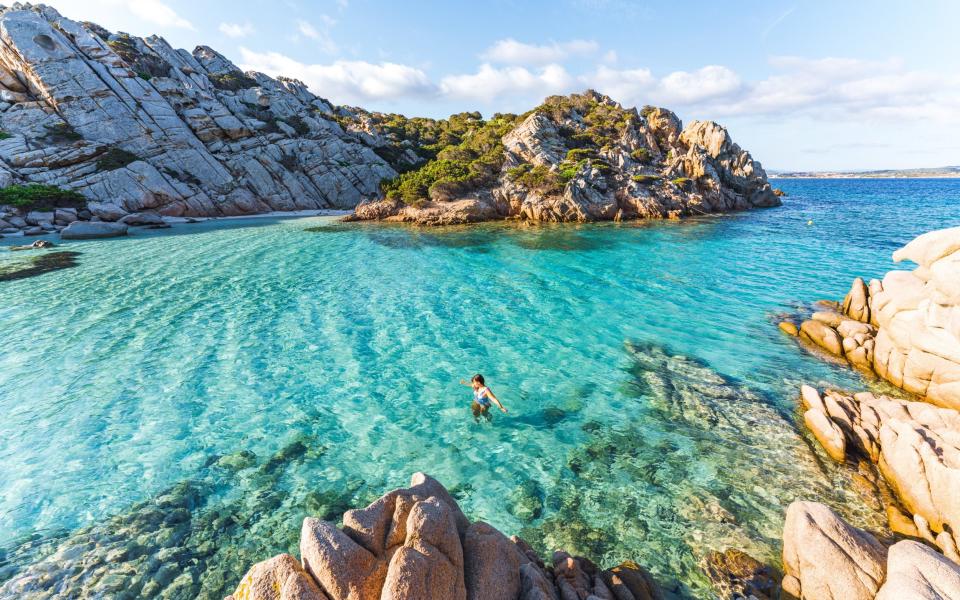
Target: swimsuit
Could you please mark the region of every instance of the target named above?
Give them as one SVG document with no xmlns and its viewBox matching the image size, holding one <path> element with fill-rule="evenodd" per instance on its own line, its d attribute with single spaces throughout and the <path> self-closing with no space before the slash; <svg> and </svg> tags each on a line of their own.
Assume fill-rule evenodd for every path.
<svg viewBox="0 0 960 600">
<path fill-rule="evenodd" d="M 488 396 L 489 392 L 488 388 L 484 386 L 479 389 L 474 391 L 474 401 L 482 407 L 488 407 L 492 404 Z"/>
</svg>

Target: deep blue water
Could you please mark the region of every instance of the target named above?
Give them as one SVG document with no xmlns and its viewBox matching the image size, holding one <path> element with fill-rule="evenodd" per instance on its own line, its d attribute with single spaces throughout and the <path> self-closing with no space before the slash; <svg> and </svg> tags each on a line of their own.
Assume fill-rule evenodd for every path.
<svg viewBox="0 0 960 600">
<path fill-rule="evenodd" d="M 368 500 L 424 469 L 454 490 L 469 515 L 529 538 L 542 549 L 568 546 L 606 565 L 629 557 L 647 565 L 680 596 L 708 595 L 696 563 L 707 550 L 738 546 L 765 560 L 777 561 L 783 510 L 796 497 L 828 501 L 862 524 L 880 522 L 844 485 L 846 475 L 819 458 L 796 430 L 794 408 L 798 384 L 810 381 L 863 386 L 857 375 L 809 356 L 776 329 L 777 316 L 820 298 L 841 299 L 854 276 L 877 277 L 894 267 L 890 253 L 922 232 L 960 224 L 960 180 L 783 180 L 773 183 L 788 192 L 781 208 L 677 222 L 547 226 L 492 225 L 434 230 L 339 224 L 324 218 L 229 221 L 181 226 L 170 232 L 138 232 L 128 239 L 63 243 L 80 254 L 76 267 L 0 284 L 0 546 L 0 583 L 77 532 L 185 482 L 203 482 L 206 496 L 190 508 L 198 518 L 212 509 L 245 515 L 242 530 L 204 532 L 218 547 L 194 565 L 192 595 L 215 597 L 235 585 L 246 564 L 295 546 L 300 518 Z M 457 382 L 480 371 L 511 412 L 479 425 L 469 416 L 470 391 Z M 239 471 L 216 470 L 221 456 L 242 457 Z M 29 258 L 28 253 L 1 253 L 0 268 Z"/>
</svg>

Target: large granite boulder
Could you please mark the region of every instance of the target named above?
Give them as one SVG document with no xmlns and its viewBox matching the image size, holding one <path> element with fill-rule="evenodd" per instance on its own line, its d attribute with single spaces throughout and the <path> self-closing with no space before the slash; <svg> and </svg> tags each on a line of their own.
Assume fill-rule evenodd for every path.
<svg viewBox="0 0 960 600">
<path fill-rule="evenodd" d="M 874 354 L 874 368 L 880 376 L 910 392 L 923 396 L 929 401 L 945 407 L 960 408 L 960 227 L 931 232 L 920 236 L 892 255 L 895 261 L 909 260 L 919 265 L 912 271 L 892 271 L 883 278 L 881 287 L 872 298 L 874 316 L 879 327 Z"/>
<path fill-rule="evenodd" d="M 788 507 L 783 535 L 783 558 L 785 573 L 782 590 L 796 597 L 811 600 L 873 600 L 884 579 L 886 558 L 886 549 L 871 534 L 848 525 L 833 511 L 824 505 L 812 502 L 795 501 Z"/>
<path fill-rule="evenodd" d="M 593 598 L 601 600 L 661 600 L 662 594 L 650 574 L 636 563 L 625 563 L 605 572 L 585 558 L 555 552 L 553 566 L 549 568 L 526 542 L 519 538 L 508 538 L 485 522 L 470 523 L 448 491 L 439 482 L 420 472 L 411 477 L 410 486 L 389 492 L 365 508 L 347 511 L 343 516 L 343 529 L 321 520 L 307 517 L 303 523 L 300 542 L 302 569 L 291 556 L 281 555 L 252 567 L 229 600 L 563 600 Z"/>
<path fill-rule="evenodd" d="M 876 596 L 876 600 L 960 600 L 960 567 L 927 546 L 914 541 L 904 540 L 890 547 L 888 553 L 886 580 Z"/>
<path fill-rule="evenodd" d="M 72 239 L 77 240 L 107 238 L 127 236 L 128 227 L 125 223 L 105 222 L 76 221 L 71 223 L 59 233 L 62 239 Z"/>
</svg>

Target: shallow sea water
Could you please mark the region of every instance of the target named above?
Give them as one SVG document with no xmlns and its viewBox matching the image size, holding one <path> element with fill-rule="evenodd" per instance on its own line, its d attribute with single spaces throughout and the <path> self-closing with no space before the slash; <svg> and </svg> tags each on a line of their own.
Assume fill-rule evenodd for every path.
<svg viewBox="0 0 960 600">
<path fill-rule="evenodd" d="M 777 316 L 822 298 L 841 299 L 854 276 L 876 277 L 893 268 L 890 253 L 923 231 L 960 224 L 960 181 L 787 180 L 774 183 L 789 192 L 781 208 L 677 222 L 547 226 L 489 225 L 431 230 L 336 222 L 328 218 L 224 221 L 177 227 L 171 232 L 140 232 L 128 239 L 64 243 L 61 249 L 76 251 L 76 267 L 0 282 L 0 582 L 0 596 L 9 596 L 18 577 L 48 594 L 217 599 L 232 590 L 248 565 L 279 551 L 295 551 L 300 520 L 308 513 L 335 520 L 345 508 L 365 503 L 422 469 L 441 480 L 457 496 L 468 515 L 525 537 L 544 552 L 560 546 L 610 566 L 628 557 L 648 566 L 674 597 L 711 597 L 697 563 L 707 551 L 739 546 L 760 559 L 777 562 L 783 511 L 797 497 L 829 502 L 858 524 L 877 527 L 883 520 L 848 489 L 848 472 L 831 465 L 798 429 L 795 408 L 798 385 L 809 381 L 863 388 L 859 375 L 810 356 L 776 328 Z M 478 424 L 470 416 L 470 391 L 457 381 L 480 371 L 511 412 Z M 30 253 L 0 253 L 0 271 L 16 267 Z M 89 560 L 121 548 L 110 560 Z"/>
</svg>

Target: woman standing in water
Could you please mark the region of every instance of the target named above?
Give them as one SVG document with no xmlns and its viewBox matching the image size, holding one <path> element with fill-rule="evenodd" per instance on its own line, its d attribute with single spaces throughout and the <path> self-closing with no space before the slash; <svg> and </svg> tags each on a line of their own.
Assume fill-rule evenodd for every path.
<svg viewBox="0 0 960 600">
<path fill-rule="evenodd" d="M 501 411 L 506 414 L 507 410 L 488 387 L 485 384 L 484 377 L 480 374 L 475 374 L 469 382 L 461 379 L 460 384 L 472 386 L 474 392 L 474 396 L 472 406 L 472 411 L 475 419 L 478 423 L 481 415 L 490 420 L 489 410 L 491 405 L 491 401 L 496 404 Z"/>
</svg>

